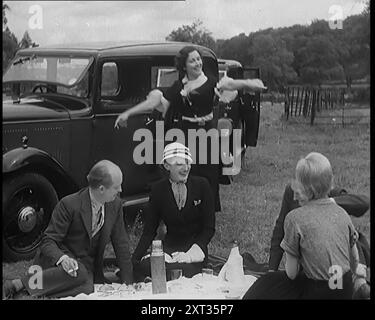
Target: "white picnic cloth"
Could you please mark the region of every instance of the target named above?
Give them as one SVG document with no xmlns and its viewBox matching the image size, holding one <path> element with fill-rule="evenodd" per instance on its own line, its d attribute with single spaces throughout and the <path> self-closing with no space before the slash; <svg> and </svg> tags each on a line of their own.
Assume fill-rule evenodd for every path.
<svg viewBox="0 0 375 320">
<path fill-rule="evenodd" d="M 95 285 L 95 292 L 90 294 L 80 294 L 74 297 L 69 297 L 61 298 L 61 300 L 135 300 L 156 299 L 160 300 L 177 299 L 197 300 L 218 299 L 241 299 L 246 292 L 256 280 L 256 277 L 249 275 L 245 275 L 245 281 L 240 285 L 234 285 L 213 275 L 206 275 L 198 274 L 191 278 L 187 278 L 183 277 L 179 279 L 167 282 L 167 293 L 163 294 L 152 294 L 152 286 L 151 282 L 144 284 L 140 290 L 135 290 L 133 286 L 122 285 L 114 283 L 110 285 L 111 290 L 105 292 L 99 291 L 102 285 Z"/>
</svg>

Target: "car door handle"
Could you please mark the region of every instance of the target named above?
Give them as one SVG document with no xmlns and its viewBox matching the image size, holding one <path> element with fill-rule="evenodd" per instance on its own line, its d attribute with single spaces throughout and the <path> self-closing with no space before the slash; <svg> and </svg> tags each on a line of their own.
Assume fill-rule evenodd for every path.
<svg viewBox="0 0 375 320">
<path fill-rule="evenodd" d="M 153 118 L 147 117 L 145 120 L 145 125 L 147 126 L 151 124 L 154 120 Z"/>
</svg>

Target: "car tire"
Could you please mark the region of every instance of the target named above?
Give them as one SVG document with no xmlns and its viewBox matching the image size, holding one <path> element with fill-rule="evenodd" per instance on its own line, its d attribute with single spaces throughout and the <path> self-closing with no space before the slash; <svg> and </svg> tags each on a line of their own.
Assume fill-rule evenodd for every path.
<svg viewBox="0 0 375 320">
<path fill-rule="evenodd" d="M 58 201 L 58 196 L 52 184 L 43 176 L 36 173 L 28 172 L 18 174 L 8 178 L 3 181 L 3 225 L 2 229 L 3 251 L 3 257 L 5 261 L 13 261 L 28 260 L 34 257 L 36 250 L 40 243 L 43 232 L 48 225 L 53 210 Z"/>
</svg>

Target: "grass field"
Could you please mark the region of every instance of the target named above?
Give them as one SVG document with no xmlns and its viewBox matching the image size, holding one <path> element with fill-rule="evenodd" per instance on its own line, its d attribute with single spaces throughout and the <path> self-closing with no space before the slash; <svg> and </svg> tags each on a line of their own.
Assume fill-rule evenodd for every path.
<svg viewBox="0 0 375 320">
<path fill-rule="evenodd" d="M 233 184 L 228 186 L 221 186 L 222 212 L 217 214 L 217 222 L 216 233 L 209 246 L 209 251 L 214 254 L 227 257 L 230 249 L 230 243 L 234 238 L 239 241 L 241 253 L 245 251 L 252 253 L 258 262 L 268 262 L 270 240 L 274 224 L 279 212 L 282 198 L 282 194 L 286 184 L 293 178 L 296 164 L 300 157 L 312 151 L 321 152 L 329 158 L 335 174 L 335 186 L 345 187 L 349 192 L 364 194 L 370 197 L 370 123 L 347 125 L 343 128 L 340 124 L 318 123 L 311 127 L 303 121 L 296 120 L 287 122 L 283 121 L 283 106 L 279 104 L 272 104 L 264 102 L 261 111 L 261 124 L 257 148 L 248 148 L 241 172 L 234 180 Z M 24 273 L 30 262 L 21 262 L 14 264 L 3 264 L 3 278 L 14 278 Z M 353 219 L 355 225 L 370 239 L 370 214 L 368 211 L 363 217 Z M 131 234 L 131 247 L 134 249 L 141 232 L 140 226 L 135 226 Z M 112 255 L 112 248 L 106 249 L 106 255 Z"/>
<path fill-rule="evenodd" d="M 211 244 L 211 252 L 226 256 L 229 251 L 228 241 L 235 236 L 240 242 L 242 251 L 250 251 L 259 262 L 268 262 L 270 240 L 275 221 L 279 213 L 282 198 L 282 194 L 286 184 L 293 178 L 296 164 L 300 157 L 312 151 L 321 152 L 329 158 L 335 175 L 335 185 L 342 187 L 351 192 L 364 194 L 370 197 L 370 128 L 369 124 L 359 125 L 346 125 L 343 129 L 341 124 L 321 124 L 318 117 L 315 125 L 311 127 L 304 120 L 286 122 L 281 120 L 283 112 L 282 105 L 271 105 L 264 102 L 261 114 L 261 125 L 257 148 L 248 148 L 245 164 L 240 174 L 236 177 L 233 186 L 221 186 L 221 195 L 223 207 L 223 212 L 217 215 L 217 232 Z M 353 222 L 365 233 L 369 240 L 370 233 L 370 212 Z"/>
</svg>

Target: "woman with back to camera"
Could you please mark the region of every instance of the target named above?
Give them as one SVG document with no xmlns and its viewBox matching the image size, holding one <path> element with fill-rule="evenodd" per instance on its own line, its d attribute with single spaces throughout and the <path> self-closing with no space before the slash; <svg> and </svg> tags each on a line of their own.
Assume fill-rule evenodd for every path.
<svg viewBox="0 0 375 320">
<path fill-rule="evenodd" d="M 115 122 L 115 128 L 125 126 L 129 117 L 138 114 L 154 110 L 159 110 L 168 121 L 171 126 L 182 130 L 187 140 L 189 129 L 203 129 L 207 131 L 214 128 L 213 115 L 213 104 L 215 95 L 224 90 L 236 90 L 243 89 L 253 91 L 259 91 L 265 89 L 262 81 L 258 79 L 242 79 L 236 80 L 226 77 L 217 84 L 217 79 L 203 72 L 203 63 L 202 56 L 198 49 L 194 46 L 186 46 L 180 50 L 175 59 L 179 77 L 164 93 L 157 89 L 152 90 L 149 94 L 146 100 L 127 110 L 118 116 Z M 196 138 L 196 148 L 191 148 L 192 155 L 195 160 L 191 169 L 191 174 L 207 178 L 212 189 L 215 199 L 215 211 L 221 211 L 219 192 L 219 173 L 220 167 L 218 163 L 211 163 L 211 157 L 212 151 L 218 154 L 219 150 L 211 150 L 214 146 L 211 140 L 207 138 L 207 150 L 202 150 L 204 147 Z M 206 158 L 206 162 L 202 159 Z"/>
</svg>

